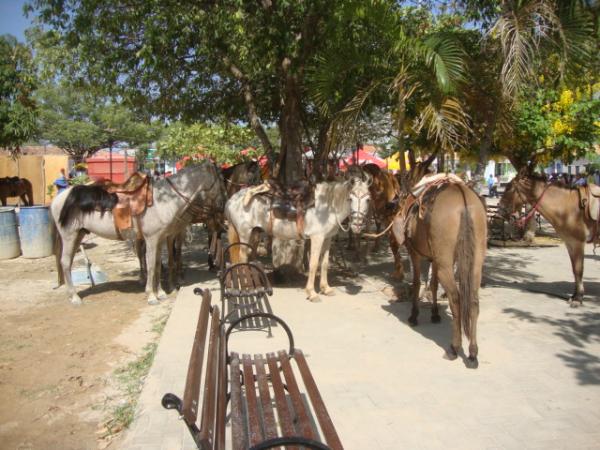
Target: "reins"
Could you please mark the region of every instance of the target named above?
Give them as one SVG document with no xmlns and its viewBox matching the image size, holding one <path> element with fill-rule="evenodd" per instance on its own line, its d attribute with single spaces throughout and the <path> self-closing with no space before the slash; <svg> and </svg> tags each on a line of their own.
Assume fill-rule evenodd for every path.
<svg viewBox="0 0 600 450">
<path fill-rule="evenodd" d="M 546 183 L 545 187 L 540 196 L 530 210 L 521 217 L 515 222 L 518 227 L 523 228 L 525 225 L 538 210 L 538 208 L 546 192 L 550 185 L 549 183 Z M 519 190 L 518 183 L 515 183 L 515 189 L 520 198 L 523 203 L 528 203 Z"/>
</svg>

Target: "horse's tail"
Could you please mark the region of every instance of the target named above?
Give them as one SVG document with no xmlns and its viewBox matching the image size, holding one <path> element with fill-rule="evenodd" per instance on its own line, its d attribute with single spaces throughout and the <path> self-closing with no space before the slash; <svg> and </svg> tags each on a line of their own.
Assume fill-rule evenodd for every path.
<svg viewBox="0 0 600 450">
<path fill-rule="evenodd" d="M 240 242 L 240 238 L 238 233 L 234 225 L 230 222 L 228 228 L 228 243 L 229 245 Z M 235 245 L 237 246 L 232 247 L 229 254 L 232 265 L 241 261 L 240 254 L 240 245 Z"/>
<path fill-rule="evenodd" d="M 28 201 L 28 205 L 26 206 L 32 206 L 34 205 L 33 192 L 33 187 L 31 182 L 27 179 L 22 179 L 25 185 L 25 189 Z"/>
<path fill-rule="evenodd" d="M 463 330 L 466 336 L 471 336 L 472 327 L 471 318 L 471 304 L 478 299 L 476 297 L 478 288 L 475 284 L 474 270 L 475 256 L 475 232 L 473 220 L 470 213 L 464 191 L 459 188 L 463 196 L 464 204 L 464 208 L 461 215 L 455 256 L 457 263 L 457 273 L 459 289 L 459 297 L 460 317 L 462 324 Z"/>
<path fill-rule="evenodd" d="M 117 195 L 113 193 L 109 193 L 99 186 L 93 186 L 79 185 L 71 188 L 62 206 L 58 222 L 63 227 L 67 226 L 80 214 L 90 214 L 99 209 L 103 213 L 107 211 L 111 211 L 116 205 L 118 201 Z"/>
</svg>

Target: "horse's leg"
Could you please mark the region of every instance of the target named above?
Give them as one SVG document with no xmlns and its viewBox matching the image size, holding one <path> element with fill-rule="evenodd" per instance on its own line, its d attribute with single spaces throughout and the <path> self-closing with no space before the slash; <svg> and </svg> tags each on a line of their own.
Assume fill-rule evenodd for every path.
<svg viewBox="0 0 600 450">
<path fill-rule="evenodd" d="M 160 268 L 156 266 L 160 265 L 160 245 L 161 241 L 158 236 L 154 236 L 146 238 L 146 259 L 147 275 L 145 292 L 148 296 L 148 304 L 153 305 L 158 304 L 159 300 L 157 296 L 155 278 L 160 276 Z"/>
<path fill-rule="evenodd" d="M 413 273 L 412 296 L 412 307 L 411 314 L 408 320 L 410 325 L 414 326 L 418 325 L 419 306 L 418 305 L 421 280 L 420 279 L 420 257 L 415 251 L 411 251 L 410 254 L 412 266 Z"/>
<path fill-rule="evenodd" d="M 70 298 L 71 303 L 74 305 L 81 305 L 82 303 L 81 299 L 78 295 L 72 281 L 71 270 L 74 256 L 86 232 L 79 230 L 68 236 L 62 235 L 62 254 L 60 260 L 64 278 L 65 284 L 67 288 L 67 293 Z"/>
<path fill-rule="evenodd" d="M 400 247 L 393 232 L 388 232 L 390 246 L 394 259 L 394 271 L 391 276 L 401 281 L 404 279 L 404 270 L 400 253 Z"/>
<path fill-rule="evenodd" d="M 438 282 L 437 273 L 437 268 L 436 264 L 432 263 L 431 268 L 431 278 L 429 284 L 430 292 L 431 290 L 432 302 L 433 302 L 432 307 L 431 319 L 432 323 L 438 323 L 441 321 L 441 317 L 439 313 L 438 305 L 437 300 Z"/>
<path fill-rule="evenodd" d="M 7 206 L 7 197 L 1 197 L 2 206 Z"/>
<path fill-rule="evenodd" d="M 331 295 L 335 295 L 335 290 L 330 287 L 328 283 L 328 274 L 329 254 L 331 243 L 332 238 L 327 238 L 323 241 L 321 253 L 322 254 L 321 259 L 320 287 L 320 293 L 331 296 Z"/>
<path fill-rule="evenodd" d="M 162 250 L 162 245 L 166 243 L 166 239 L 162 239 L 164 240 L 159 241 L 156 254 L 156 271 L 154 281 L 154 290 L 159 300 L 164 300 L 168 298 L 168 296 L 162 287 L 162 260 L 161 256 Z"/>
<path fill-rule="evenodd" d="M 452 325 L 453 332 L 451 345 L 447 352 L 448 359 L 455 360 L 462 345 L 461 323 L 461 319 L 459 299 L 459 295 L 454 275 L 453 265 L 451 261 L 450 263 L 440 267 L 436 263 L 436 270 L 437 278 L 442 285 L 447 295 L 453 318 Z"/>
<path fill-rule="evenodd" d="M 175 241 L 176 259 L 176 278 L 178 283 L 183 282 L 183 260 L 182 251 L 183 243 L 186 237 L 187 231 L 185 230 L 179 235 L 178 235 Z"/>
<path fill-rule="evenodd" d="M 314 288 L 315 284 L 315 278 L 320 256 L 321 254 L 321 249 L 323 245 L 324 239 L 324 235 L 312 235 L 311 238 L 311 250 L 309 266 L 309 274 L 306 287 L 307 297 L 309 301 L 316 302 L 320 301 L 319 297 L 316 293 Z"/>
<path fill-rule="evenodd" d="M 167 249 L 168 257 L 168 283 L 169 289 L 173 290 L 175 282 L 175 275 L 177 262 L 176 257 L 177 259 L 176 251 L 177 253 L 176 244 L 177 236 L 168 236 L 166 240 Z"/>
<path fill-rule="evenodd" d="M 134 244 L 135 248 L 135 252 L 138 259 L 140 271 L 139 269 L 139 284 L 144 285 L 146 281 L 147 277 L 146 251 L 146 244 L 144 238 L 140 238 L 135 240 Z"/>
<path fill-rule="evenodd" d="M 572 297 L 570 298 L 569 303 L 571 307 L 576 307 L 583 304 L 584 290 L 583 279 L 582 281 L 584 266 L 584 242 L 576 240 L 565 240 L 565 244 L 567 248 L 570 257 L 575 283 L 575 291 Z"/>
</svg>

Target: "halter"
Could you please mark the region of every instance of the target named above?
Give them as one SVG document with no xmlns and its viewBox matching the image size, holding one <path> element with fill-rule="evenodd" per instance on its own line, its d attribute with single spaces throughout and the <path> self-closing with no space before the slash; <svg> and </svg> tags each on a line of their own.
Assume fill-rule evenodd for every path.
<svg viewBox="0 0 600 450">
<path fill-rule="evenodd" d="M 351 191 L 350 193 L 350 197 L 356 197 L 358 201 L 358 207 L 359 211 L 355 211 L 350 213 L 348 217 L 350 218 L 350 222 L 356 220 L 360 220 L 360 224 L 361 223 L 365 222 L 368 217 L 366 213 L 361 212 L 360 209 L 361 201 L 366 197 L 370 196 L 369 190 L 365 193 L 360 195 L 356 194 Z M 337 212 L 334 211 L 334 215 L 337 223 L 343 232 L 347 232 L 350 228 L 350 224 L 348 227 L 344 228 L 338 217 Z"/>
<path fill-rule="evenodd" d="M 536 201 L 532 208 L 516 221 L 516 225 L 521 228 L 524 228 L 525 225 L 530 219 L 538 210 L 539 205 L 541 202 L 547 190 L 550 185 L 548 182 L 545 186 L 543 191 L 539 198 Z M 529 203 L 523 196 L 519 190 L 518 181 L 514 183 L 515 190 L 521 201 L 525 204 Z"/>
</svg>

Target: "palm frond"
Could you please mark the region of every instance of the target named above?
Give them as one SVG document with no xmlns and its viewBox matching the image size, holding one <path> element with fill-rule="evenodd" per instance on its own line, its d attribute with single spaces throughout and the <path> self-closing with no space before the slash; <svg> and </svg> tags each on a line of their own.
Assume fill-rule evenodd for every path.
<svg viewBox="0 0 600 450">
<path fill-rule="evenodd" d="M 449 93 L 453 91 L 458 83 L 466 77 L 465 66 L 465 52 L 457 40 L 451 35 L 447 33 L 438 33 L 428 37 L 423 43 L 424 54 L 426 64 L 434 70 L 438 86 L 442 92 Z"/>
<path fill-rule="evenodd" d="M 458 100 L 453 97 L 446 97 L 439 105 L 429 102 L 422 110 L 415 123 L 414 128 L 417 133 L 425 130 L 427 134 L 427 139 L 435 142 L 443 151 L 454 150 L 463 147 L 470 129 L 468 123 L 469 117 Z"/>
</svg>

